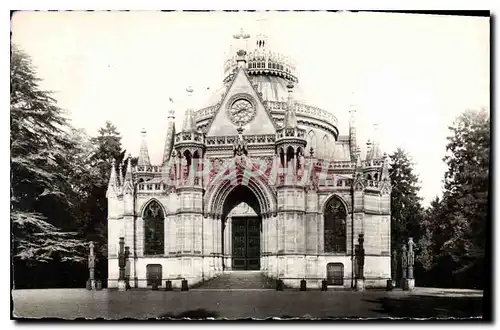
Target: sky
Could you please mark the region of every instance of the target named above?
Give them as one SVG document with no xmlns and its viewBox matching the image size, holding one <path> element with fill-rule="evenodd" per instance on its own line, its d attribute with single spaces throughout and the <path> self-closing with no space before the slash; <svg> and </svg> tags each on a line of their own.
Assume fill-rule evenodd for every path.
<svg viewBox="0 0 500 330">
<path fill-rule="evenodd" d="M 307 103 L 331 112 L 338 118 L 340 134 L 348 134 L 348 105 L 354 103 L 357 109 L 358 142 L 364 151 L 367 138 L 373 138 L 373 124 L 378 124 L 378 138 L 382 150 L 390 154 L 400 146 L 411 155 L 419 178 L 424 205 L 440 194 L 446 165 L 443 161 L 450 126 L 458 115 L 466 109 L 490 108 L 490 35 L 489 18 L 411 14 L 298 12 L 242 13 L 202 12 L 195 13 L 138 11 L 134 12 L 17 12 L 11 21 L 12 41 L 31 56 L 39 77 L 43 79 L 40 87 L 53 91 L 59 106 L 66 109 L 73 126 L 84 129 L 92 136 L 108 120 L 118 127 L 124 148 L 134 155 L 138 154 L 142 128 L 146 128 L 149 153 L 153 163 L 160 163 L 165 139 L 168 110 L 174 108 L 179 129 L 186 107 L 202 108 L 211 93 L 222 85 L 223 63 L 230 49 L 232 38 L 241 28 L 252 35 L 262 30 L 268 35 L 272 49 L 290 55 L 296 62 L 300 87 L 306 96 Z M 186 89 L 190 85 L 195 90 L 191 101 L 187 101 Z"/>
</svg>

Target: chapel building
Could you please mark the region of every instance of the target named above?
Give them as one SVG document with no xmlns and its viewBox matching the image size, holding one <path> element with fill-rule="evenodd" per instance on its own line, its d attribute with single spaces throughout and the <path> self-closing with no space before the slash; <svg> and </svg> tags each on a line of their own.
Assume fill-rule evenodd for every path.
<svg viewBox="0 0 500 330">
<path fill-rule="evenodd" d="M 378 141 L 372 141 L 363 160 L 356 139 L 355 106 L 345 110 L 351 114 L 348 135 L 340 135 L 337 119 L 333 113 L 313 106 L 302 100 L 296 67 L 289 57 L 274 51 L 266 35 L 249 36 L 241 33 L 233 37 L 243 43 L 225 60 L 223 85 L 207 102 L 202 109 L 184 109 L 184 121 L 180 131 L 176 131 L 174 111 L 169 109 L 165 144 L 161 163 L 151 164 L 145 139 L 141 145 L 137 166 L 132 167 L 129 155 L 125 169 L 113 167 L 108 188 L 108 288 L 117 287 L 119 272 L 119 237 L 123 237 L 130 251 L 126 272 L 132 287 L 147 287 L 155 280 L 173 279 L 174 287 L 180 286 L 180 278 L 186 278 L 190 286 L 230 271 L 256 270 L 269 277 L 283 279 L 286 286 L 298 287 L 300 278 L 307 279 L 307 287 L 319 287 L 323 278 L 332 286 L 352 287 L 357 270 L 355 252 L 359 234 L 364 234 L 364 275 L 366 287 L 385 287 L 387 279 L 391 279 L 390 200 L 391 187 L 388 169 L 388 157 L 380 151 Z"/>
</svg>

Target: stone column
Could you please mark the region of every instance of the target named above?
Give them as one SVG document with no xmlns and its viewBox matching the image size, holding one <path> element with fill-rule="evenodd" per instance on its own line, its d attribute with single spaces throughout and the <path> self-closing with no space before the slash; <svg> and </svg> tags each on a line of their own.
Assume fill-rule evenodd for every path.
<svg viewBox="0 0 500 330">
<path fill-rule="evenodd" d="M 89 245 L 90 250 L 89 253 L 88 261 L 89 273 L 89 279 L 87 283 L 87 289 L 91 290 L 96 288 L 95 287 L 95 279 L 94 274 L 95 260 L 94 247 L 94 243 L 91 241 Z"/>
<path fill-rule="evenodd" d="M 412 237 L 408 237 L 408 250 L 407 254 L 408 258 L 408 269 L 407 278 L 405 286 L 406 291 L 407 290 L 413 290 L 415 285 L 415 281 L 413 272 L 414 268 L 414 248 L 415 244 Z"/>
<path fill-rule="evenodd" d="M 408 262 L 407 257 L 407 251 L 406 246 L 403 242 L 401 250 L 401 268 L 402 272 L 401 277 L 401 285 L 402 289 L 405 289 L 406 285 L 407 273 Z"/>
<path fill-rule="evenodd" d="M 226 266 L 226 269 L 231 270 L 232 270 L 232 218 L 228 217 L 226 224 L 226 230 L 228 234 L 228 236 L 227 234 L 228 239 L 225 243 L 227 247 L 228 254 Z"/>
<path fill-rule="evenodd" d="M 126 262 L 126 258 L 124 246 L 125 242 L 124 241 L 124 237 L 120 237 L 119 240 L 119 256 L 118 254 L 119 269 L 118 290 L 121 291 L 126 291 L 125 270 Z"/>
<path fill-rule="evenodd" d="M 215 237 L 216 239 L 215 244 L 216 250 L 215 248 L 216 255 L 215 262 L 216 266 L 215 268 L 217 273 L 219 273 L 221 269 L 221 225 L 220 227 L 221 220 L 220 215 L 217 215 L 214 222 L 215 222 L 216 233 Z"/>
<path fill-rule="evenodd" d="M 396 250 L 393 250 L 392 254 L 391 263 L 391 279 L 388 279 L 387 282 L 386 289 L 387 291 L 391 291 L 396 287 L 397 267 L 397 254 Z"/>
</svg>

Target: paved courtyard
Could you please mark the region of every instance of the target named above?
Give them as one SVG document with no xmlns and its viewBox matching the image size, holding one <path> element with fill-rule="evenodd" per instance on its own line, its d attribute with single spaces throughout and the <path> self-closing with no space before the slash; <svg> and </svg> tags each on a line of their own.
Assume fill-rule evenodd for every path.
<svg viewBox="0 0 500 330">
<path fill-rule="evenodd" d="M 362 293 L 350 291 L 312 291 L 302 292 L 298 291 L 250 290 L 213 290 L 194 289 L 187 292 L 139 291 L 120 292 L 111 290 L 91 291 L 80 289 L 12 290 L 14 317 L 40 318 L 45 317 L 70 319 L 79 318 L 103 318 L 108 319 L 135 318 L 139 319 L 173 317 L 208 318 L 206 317 L 233 319 L 251 317 L 261 319 L 273 317 L 353 318 L 410 317 L 426 318 L 433 317 L 445 318 L 450 317 L 481 317 L 482 303 L 482 291 L 418 288 L 413 292 L 396 291 L 392 292 L 378 291 L 367 291 Z"/>
</svg>

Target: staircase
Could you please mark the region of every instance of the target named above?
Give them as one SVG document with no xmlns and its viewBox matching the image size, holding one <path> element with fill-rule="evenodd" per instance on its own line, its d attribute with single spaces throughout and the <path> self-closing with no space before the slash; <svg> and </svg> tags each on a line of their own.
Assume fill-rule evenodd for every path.
<svg viewBox="0 0 500 330">
<path fill-rule="evenodd" d="M 201 289 L 216 289 L 220 290 L 225 289 L 275 289 L 275 284 L 273 280 L 266 277 L 258 271 L 231 271 L 220 275 L 201 284 L 198 288 Z"/>
</svg>

